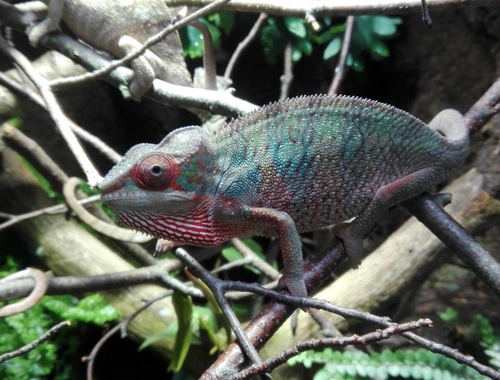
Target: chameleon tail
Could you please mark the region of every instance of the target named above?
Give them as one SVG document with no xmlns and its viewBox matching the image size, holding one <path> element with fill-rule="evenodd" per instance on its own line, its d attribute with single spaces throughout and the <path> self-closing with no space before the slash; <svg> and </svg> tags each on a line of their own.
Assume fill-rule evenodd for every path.
<svg viewBox="0 0 500 380">
<path fill-rule="evenodd" d="M 444 141 L 447 152 L 447 160 L 453 168 L 463 161 L 469 144 L 469 135 L 466 123 L 464 118 L 458 111 L 451 109 L 446 109 L 437 114 L 429 124 L 429 127 L 433 130 L 439 133 Z"/>
</svg>

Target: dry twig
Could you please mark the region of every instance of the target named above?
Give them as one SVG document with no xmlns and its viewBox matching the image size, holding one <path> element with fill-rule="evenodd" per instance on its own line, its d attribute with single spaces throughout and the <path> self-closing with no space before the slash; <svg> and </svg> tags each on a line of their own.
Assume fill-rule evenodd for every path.
<svg viewBox="0 0 500 380">
<path fill-rule="evenodd" d="M 37 269 L 32 268 L 28 268 L 24 270 L 10 275 L 0 280 L 2 282 L 11 281 L 28 277 L 32 279 L 35 283 L 35 284 L 30 294 L 22 301 L 4 306 L 0 308 L 0 317 L 5 317 L 21 313 L 30 309 L 36 305 L 43 297 L 46 293 L 48 286 L 48 282 L 45 273 Z"/>
<path fill-rule="evenodd" d="M 54 326 L 49 330 L 34 341 L 23 347 L 15 351 L 1 355 L 0 358 L 0 364 L 15 357 L 25 354 L 29 352 L 38 346 L 42 343 L 49 339 L 62 329 L 63 327 L 70 326 L 71 323 L 68 321 L 64 321 Z"/>
</svg>

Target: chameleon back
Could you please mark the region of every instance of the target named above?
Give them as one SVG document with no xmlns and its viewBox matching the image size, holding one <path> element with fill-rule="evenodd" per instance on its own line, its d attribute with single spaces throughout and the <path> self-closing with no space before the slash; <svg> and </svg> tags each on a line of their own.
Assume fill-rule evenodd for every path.
<svg viewBox="0 0 500 380">
<path fill-rule="evenodd" d="M 406 112 L 379 102 L 359 98 L 340 96 L 312 96 L 296 98 L 266 106 L 235 120 L 213 132 L 213 144 L 220 178 L 217 194 L 225 198 L 236 198 L 248 206 L 273 208 L 288 213 L 295 222 L 299 231 L 313 230 L 346 220 L 359 214 L 372 199 L 379 188 L 424 168 L 435 167 L 433 182 L 425 184 L 425 188 L 415 190 L 415 195 L 445 179 L 449 170 L 463 159 L 468 144 L 460 141 L 467 136 L 443 136 L 429 128 L 426 124 Z"/>
</svg>

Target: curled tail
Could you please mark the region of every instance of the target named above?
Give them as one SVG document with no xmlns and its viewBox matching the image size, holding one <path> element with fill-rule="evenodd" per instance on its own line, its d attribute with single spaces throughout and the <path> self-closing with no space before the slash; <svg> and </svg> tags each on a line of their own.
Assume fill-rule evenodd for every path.
<svg viewBox="0 0 500 380">
<path fill-rule="evenodd" d="M 440 134 L 446 145 L 447 156 L 446 158 L 450 166 L 455 166 L 463 161 L 469 145 L 469 134 L 464 117 L 458 111 L 451 109 L 447 109 L 442 111 L 433 118 L 429 125 L 430 128 Z"/>
</svg>

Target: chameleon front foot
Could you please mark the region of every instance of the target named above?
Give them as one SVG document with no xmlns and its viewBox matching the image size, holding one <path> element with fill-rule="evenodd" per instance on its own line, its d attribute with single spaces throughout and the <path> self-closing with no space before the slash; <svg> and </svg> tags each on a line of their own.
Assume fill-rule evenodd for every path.
<svg viewBox="0 0 500 380">
<path fill-rule="evenodd" d="M 308 295 L 304 279 L 303 278 L 297 279 L 292 278 L 288 278 L 284 275 L 279 279 L 278 284 L 278 288 L 281 289 L 286 287 L 292 296 L 298 297 L 302 297 L 307 298 Z"/>
<path fill-rule="evenodd" d="M 28 30 L 28 38 L 32 47 L 36 47 L 40 41 L 45 35 L 58 29 L 59 27 L 59 20 L 55 20 L 47 18 L 35 25 Z"/>
</svg>

